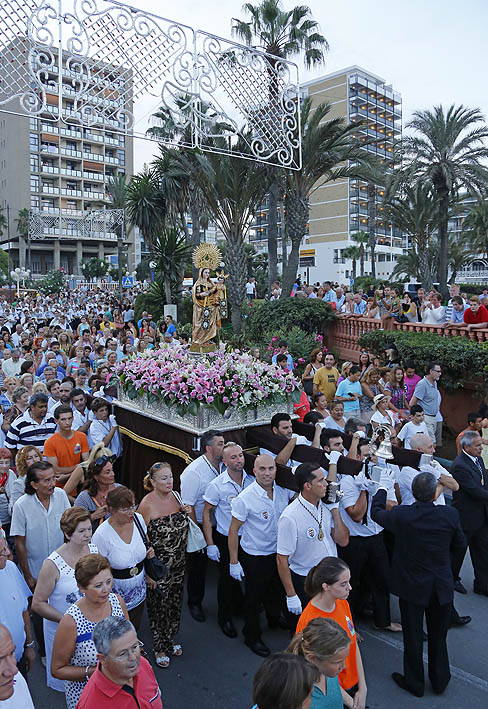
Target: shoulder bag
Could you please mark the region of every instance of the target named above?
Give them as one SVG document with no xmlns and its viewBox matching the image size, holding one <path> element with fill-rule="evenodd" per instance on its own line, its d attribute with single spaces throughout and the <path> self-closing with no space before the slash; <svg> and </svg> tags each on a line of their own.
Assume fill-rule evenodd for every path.
<svg viewBox="0 0 488 709">
<path fill-rule="evenodd" d="M 153 581 L 159 581 L 165 578 L 168 572 L 166 565 L 155 556 L 151 559 L 145 558 L 144 563 L 144 567 L 147 574 Z M 143 540 L 146 549 L 150 549 L 151 545 L 136 514 L 135 513 L 134 518 L 135 524 Z"/>
<path fill-rule="evenodd" d="M 193 521 L 189 515 L 188 516 L 189 525 L 188 532 L 187 552 L 190 553 L 200 551 L 207 546 L 203 533 L 199 526 Z M 182 497 L 175 491 L 172 492 L 180 504 L 183 505 Z"/>
</svg>

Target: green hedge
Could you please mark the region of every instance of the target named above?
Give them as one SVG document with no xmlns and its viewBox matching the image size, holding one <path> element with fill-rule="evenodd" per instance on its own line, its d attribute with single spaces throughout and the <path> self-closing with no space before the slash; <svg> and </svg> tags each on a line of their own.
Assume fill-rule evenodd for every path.
<svg viewBox="0 0 488 709">
<path fill-rule="evenodd" d="M 480 295 L 485 287 L 486 288 L 488 284 L 474 284 L 461 283 L 457 284 L 460 288 L 460 292 L 465 292 L 469 295 Z"/>
<path fill-rule="evenodd" d="M 271 331 L 286 331 L 295 326 L 309 334 L 313 335 L 317 333 L 323 334 L 331 322 L 335 320 L 335 312 L 328 304 L 316 299 L 292 298 L 287 298 L 269 302 L 253 303 L 246 320 L 245 331 L 249 339 L 255 342 L 263 341 L 265 335 Z"/>
<path fill-rule="evenodd" d="M 479 381 L 480 388 L 485 388 L 488 383 L 488 373 L 487 366 L 488 342 L 479 343 L 463 337 L 443 337 L 435 334 L 398 331 L 373 330 L 365 333 L 358 339 L 359 345 L 379 356 L 384 355 L 385 347 L 392 344 L 396 346 L 402 361 L 411 360 L 415 363 L 418 375 L 424 375 L 428 363 L 432 361 L 438 362 L 441 366 L 443 371 L 441 381 L 444 388 L 454 390 L 462 387 L 463 381 Z"/>
</svg>

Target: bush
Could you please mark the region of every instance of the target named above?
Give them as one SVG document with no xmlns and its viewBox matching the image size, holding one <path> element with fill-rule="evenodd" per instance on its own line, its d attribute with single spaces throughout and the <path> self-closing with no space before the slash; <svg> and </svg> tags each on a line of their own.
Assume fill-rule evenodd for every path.
<svg viewBox="0 0 488 709">
<path fill-rule="evenodd" d="M 454 390 L 462 387 L 465 380 L 480 380 L 480 386 L 484 386 L 488 381 L 488 373 L 486 366 L 488 351 L 488 343 L 479 343 L 463 337 L 442 337 L 435 334 L 398 331 L 390 331 L 374 330 L 367 332 L 360 336 L 358 342 L 360 346 L 371 351 L 376 355 L 381 356 L 388 345 L 395 344 L 402 361 L 411 360 L 415 363 L 419 375 L 424 375 L 428 363 L 432 361 L 439 362 L 442 368 L 441 384 L 447 390 Z"/>
<path fill-rule="evenodd" d="M 178 324 L 184 325 L 185 324 L 192 324 L 193 312 L 193 302 L 191 297 L 184 295 L 178 305 Z"/>
<path fill-rule="evenodd" d="M 47 274 L 42 280 L 39 285 L 39 290 L 45 295 L 53 294 L 63 292 L 65 285 L 65 273 L 62 269 L 58 269 L 60 270 L 53 271 Z"/>
<path fill-rule="evenodd" d="M 311 351 L 318 346 L 315 336 L 307 332 L 296 326 L 280 330 L 274 330 L 270 333 L 261 347 L 262 358 L 271 361 L 272 357 L 278 349 L 278 341 L 286 339 L 288 346 L 288 351 L 292 356 L 296 367 L 303 370 L 305 365 L 309 360 Z"/>
<path fill-rule="evenodd" d="M 328 304 L 316 299 L 287 298 L 273 301 L 260 303 L 254 302 L 246 320 L 245 331 L 249 339 L 255 342 L 263 342 L 265 335 L 269 334 L 271 328 L 275 331 L 281 331 L 288 342 L 288 333 L 293 325 L 308 334 L 324 333 L 331 322 L 335 320 L 335 312 Z"/>
<path fill-rule="evenodd" d="M 461 292 L 465 292 L 469 295 L 480 295 L 483 291 L 483 289 L 487 287 L 486 284 L 472 284 L 460 283 L 456 285 L 458 285 Z"/>
<path fill-rule="evenodd" d="M 164 301 L 159 301 L 147 293 L 141 293 L 137 295 L 134 306 L 135 316 L 136 323 L 141 317 L 143 311 L 146 311 L 152 315 L 155 322 L 158 322 L 164 314 Z"/>
<path fill-rule="evenodd" d="M 365 292 L 371 283 L 376 287 L 374 288 L 383 287 L 387 285 L 393 288 L 397 288 L 402 294 L 404 290 L 405 282 L 401 282 L 387 281 L 385 279 L 373 278 L 369 276 L 365 276 L 361 277 L 357 277 L 352 288 L 356 293 L 361 287 Z"/>
</svg>

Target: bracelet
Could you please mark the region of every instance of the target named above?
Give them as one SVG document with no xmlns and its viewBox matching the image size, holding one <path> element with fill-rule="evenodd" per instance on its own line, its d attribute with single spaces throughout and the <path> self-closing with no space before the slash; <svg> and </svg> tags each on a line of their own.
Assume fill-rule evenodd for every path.
<svg viewBox="0 0 488 709">
<path fill-rule="evenodd" d="M 88 673 L 90 666 L 89 664 L 85 669 L 85 681 L 88 682 L 89 680 L 89 675 Z"/>
<path fill-rule="evenodd" d="M 33 639 L 31 642 L 27 643 L 24 644 L 24 648 L 33 648 L 35 646 L 35 642 Z"/>
</svg>

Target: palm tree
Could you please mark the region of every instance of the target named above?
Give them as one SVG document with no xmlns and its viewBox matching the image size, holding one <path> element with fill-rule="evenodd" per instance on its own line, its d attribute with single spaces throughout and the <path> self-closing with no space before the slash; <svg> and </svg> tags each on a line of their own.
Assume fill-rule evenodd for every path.
<svg viewBox="0 0 488 709">
<path fill-rule="evenodd" d="M 488 171 L 483 163 L 488 157 L 488 148 L 484 143 L 488 137 L 488 130 L 484 124 L 484 118 L 479 109 L 469 109 L 462 106 L 451 105 L 447 112 L 439 105 L 430 110 L 416 111 L 412 120 L 406 125 L 415 133 L 403 139 L 402 156 L 408 170 L 410 180 L 428 181 L 432 186 L 438 208 L 437 225 L 439 237 L 439 269 L 438 273 L 441 292 L 447 297 L 447 280 L 448 270 L 447 255 L 449 210 L 460 188 L 464 188 L 470 194 L 480 194 L 485 187 L 488 180 Z"/>
<path fill-rule="evenodd" d="M 191 247 L 187 242 L 184 236 L 174 227 L 167 227 L 160 232 L 154 242 L 151 249 L 151 255 L 157 263 L 156 270 L 161 277 L 163 283 L 165 300 L 167 304 L 171 304 L 173 299 L 172 294 L 176 298 L 178 294 L 178 287 L 180 287 L 183 280 L 185 266 L 191 254 Z M 152 289 L 154 296 L 160 295 L 157 290 L 158 286 L 154 284 L 157 287 Z"/>
<path fill-rule="evenodd" d="M 24 238 L 27 242 L 27 267 L 32 271 L 31 256 L 31 241 L 29 233 L 30 209 L 24 208 L 18 211 L 18 216 L 15 220 L 17 232 L 21 238 Z"/>
<path fill-rule="evenodd" d="M 309 215 L 309 198 L 314 191 L 325 184 L 344 177 L 363 177 L 367 170 L 372 171 L 375 165 L 374 159 L 362 149 L 358 141 L 351 137 L 357 127 L 348 125 L 344 117 L 328 119 L 331 108 L 330 104 L 322 103 L 312 109 L 312 97 L 306 97 L 301 104 L 302 158 L 302 166 L 300 170 L 286 170 L 286 209 L 288 236 L 291 242 L 291 249 L 286 267 L 283 274 L 282 292 L 281 297 L 288 297 L 296 277 L 298 265 L 300 244 L 306 232 Z"/>
<path fill-rule="evenodd" d="M 130 224 L 138 227 L 143 235 L 146 242 L 150 245 L 154 243 L 156 236 L 163 227 L 166 214 L 166 203 L 158 188 L 157 184 L 151 171 L 145 168 L 142 172 L 132 177 L 131 181 L 127 187 L 127 213 Z"/>
<path fill-rule="evenodd" d="M 364 275 L 365 244 L 369 243 L 369 236 L 368 232 L 361 230 L 353 234 L 351 234 L 351 238 L 355 243 L 359 245 L 360 274 L 362 278 Z"/>
<path fill-rule="evenodd" d="M 461 236 L 461 239 L 455 234 L 450 233 L 448 239 L 448 267 L 450 271 L 449 284 L 455 283 L 458 271 L 470 265 L 475 258 L 472 253 L 469 247 L 469 240 L 465 237 Z"/>
<path fill-rule="evenodd" d="M 305 66 L 309 68 L 323 64 L 325 53 L 328 49 L 328 43 L 324 36 L 319 33 L 319 24 L 311 18 L 311 10 L 306 6 L 296 6 L 290 11 L 283 10 L 280 0 L 262 0 L 260 5 L 245 4 L 242 9 L 250 18 L 249 22 L 234 18 L 232 30 L 235 35 L 246 43 L 282 59 L 288 59 L 303 53 Z M 279 169 L 271 168 L 270 189 L 268 195 L 268 236 L 269 282 L 270 286 L 277 278 L 277 208 L 279 196 Z M 276 101 L 276 92 L 270 79 L 270 95 L 272 100 Z M 273 59 L 269 61 L 273 66 Z"/>
<path fill-rule="evenodd" d="M 476 253 L 488 255 L 488 202 L 482 198 L 473 206 L 463 221 L 462 232 L 466 237 L 471 247 Z"/>
<path fill-rule="evenodd" d="M 204 196 L 213 219 L 226 238 L 226 252 L 229 271 L 229 301 L 232 307 L 232 324 L 235 335 L 242 331 L 241 307 L 243 299 L 247 273 L 244 240 L 252 223 L 255 214 L 269 187 L 267 168 L 264 164 L 213 152 L 203 154 L 196 152 L 182 150 L 179 154 L 180 165 L 183 173 L 188 174 L 198 186 Z M 225 150 L 228 142 L 223 138 L 214 138 L 213 143 L 215 150 Z M 238 141 L 236 151 L 244 147 Z"/>
<path fill-rule="evenodd" d="M 396 227 L 401 231 L 411 237 L 413 248 L 418 264 L 417 277 L 426 291 L 432 289 L 433 277 L 429 247 L 431 245 L 433 232 L 436 228 L 438 211 L 435 197 L 431 184 L 418 182 L 412 185 L 405 185 L 401 198 L 395 198 L 385 206 L 386 213 Z"/>
<path fill-rule="evenodd" d="M 361 254 L 360 247 L 352 245 L 342 251 L 342 256 L 347 259 L 352 259 L 352 266 L 353 280 L 357 279 L 356 278 L 356 268 L 357 260 L 361 258 Z"/>
</svg>

